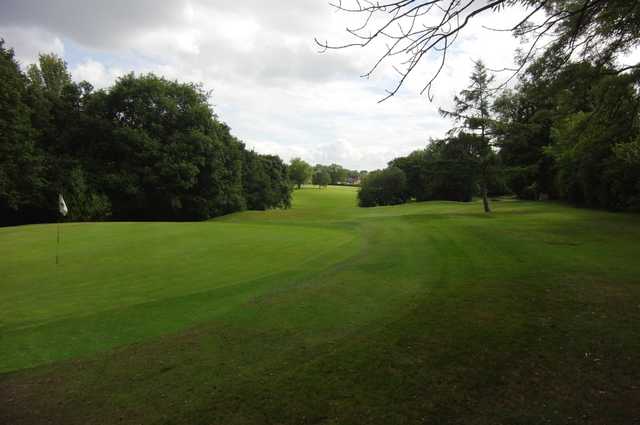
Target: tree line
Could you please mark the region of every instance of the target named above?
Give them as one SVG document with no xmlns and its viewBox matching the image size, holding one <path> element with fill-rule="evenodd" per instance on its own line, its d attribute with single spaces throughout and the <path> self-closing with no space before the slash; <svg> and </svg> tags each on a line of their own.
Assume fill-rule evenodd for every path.
<svg viewBox="0 0 640 425">
<path fill-rule="evenodd" d="M 285 208 L 290 206 L 292 188 L 286 164 L 277 156 L 259 154 L 246 148 L 244 144 L 230 133 L 229 127 L 218 119 L 208 102 L 209 94 L 199 85 L 168 80 L 152 74 L 140 75 L 129 74 L 120 78 L 108 89 L 96 90 L 87 82 L 74 83 L 64 61 L 55 55 L 41 54 L 38 62 L 23 72 L 10 49 L 0 40 L 0 225 L 55 221 L 58 215 L 57 198 L 61 192 L 68 203 L 70 220 L 201 220 L 245 209 Z"/>
<path fill-rule="evenodd" d="M 499 92 L 492 85 L 493 77 L 481 61 L 476 62 L 469 86 L 455 97 L 453 111 L 440 110 L 443 117 L 452 119 L 455 125 L 444 138 L 430 141 L 427 147 L 391 161 L 386 169 L 373 172 L 365 178 L 359 193 L 359 204 L 363 206 L 392 205 L 415 199 L 419 201 L 432 200 L 470 201 L 476 195 L 484 200 L 484 210 L 490 212 L 489 196 L 512 194 L 524 200 L 552 199 L 566 201 L 575 205 L 619 211 L 640 210 L 640 95 L 639 91 L 640 71 L 636 69 L 621 69 L 612 62 L 595 64 L 588 60 L 569 62 L 556 49 L 550 48 L 523 70 L 514 87 Z"/>
<path fill-rule="evenodd" d="M 313 166 L 300 158 L 292 158 L 289 168 L 291 181 L 299 188 L 304 184 L 310 183 L 322 187 L 329 185 L 350 185 L 357 186 L 368 173 L 366 170 L 351 170 L 334 163 L 328 166 L 320 164 Z"/>
<path fill-rule="evenodd" d="M 413 198 L 420 200 L 437 199 L 468 200 L 477 194 L 483 198 L 485 211 L 490 211 L 490 194 L 511 193 L 526 199 L 548 198 L 567 201 L 577 205 L 614 210 L 637 210 L 640 206 L 640 149 L 638 126 L 640 65 L 631 53 L 640 45 L 640 4 L 634 0 L 508 0 L 480 1 L 418 0 L 365 2 L 346 0 L 331 5 L 349 16 L 349 42 L 337 45 L 315 40 L 324 50 L 350 48 L 381 49 L 365 76 L 369 77 L 385 63 L 393 66 L 398 76 L 395 83 L 385 94 L 382 101 L 394 96 L 424 60 L 436 60 L 438 65 L 427 75 L 421 92 L 431 98 L 431 92 L 461 36 L 470 30 L 470 22 L 481 16 L 491 17 L 495 25 L 481 27 L 486 31 L 509 32 L 521 42 L 513 69 L 505 69 L 509 77 L 496 87 L 483 64 L 478 63 L 471 77 L 471 85 L 456 97 L 453 110 L 440 112 L 456 125 L 443 139 L 431 141 L 427 148 L 391 162 L 386 170 L 371 173 L 362 186 L 360 202 L 363 206 L 393 204 Z M 510 9 L 509 26 L 504 25 L 503 12 Z M 514 80 L 515 88 L 500 91 Z M 398 185 L 385 184 L 393 179 Z"/>
</svg>

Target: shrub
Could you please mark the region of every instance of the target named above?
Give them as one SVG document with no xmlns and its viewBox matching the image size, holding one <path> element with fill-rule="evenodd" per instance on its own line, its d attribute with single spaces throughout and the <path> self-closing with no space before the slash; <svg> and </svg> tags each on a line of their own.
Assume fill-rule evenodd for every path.
<svg viewBox="0 0 640 425">
<path fill-rule="evenodd" d="M 366 207 L 393 205 L 404 203 L 410 198 L 407 189 L 407 179 L 405 173 L 400 169 L 396 167 L 392 167 L 381 171 L 376 171 L 369 173 L 363 181 L 360 189 L 358 193 L 359 206 Z"/>
</svg>

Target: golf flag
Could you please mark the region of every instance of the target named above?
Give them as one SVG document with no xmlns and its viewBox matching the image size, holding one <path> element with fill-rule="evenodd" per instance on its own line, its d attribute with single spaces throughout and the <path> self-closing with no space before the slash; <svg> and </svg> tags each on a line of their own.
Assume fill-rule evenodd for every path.
<svg viewBox="0 0 640 425">
<path fill-rule="evenodd" d="M 59 194 L 59 211 L 62 216 L 66 216 L 68 213 L 68 209 L 63 197 L 62 194 Z"/>
</svg>

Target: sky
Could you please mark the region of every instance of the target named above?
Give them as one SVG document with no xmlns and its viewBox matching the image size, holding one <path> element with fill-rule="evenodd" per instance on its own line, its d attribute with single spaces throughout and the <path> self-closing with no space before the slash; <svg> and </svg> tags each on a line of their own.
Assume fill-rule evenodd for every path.
<svg viewBox="0 0 640 425">
<path fill-rule="evenodd" d="M 483 27 L 506 27 L 516 22 L 522 11 L 510 10 L 474 19 L 448 56 L 446 66 L 434 87 L 432 101 L 418 94 L 439 58 L 429 56 L 396 96 L 382 103 L 377 103 L 395 83 L 397 76 L 389 63 L 368 79 L 361 77 L 381 54 L 380 45 L 369 49 L 356 48 L 320 53 L 314 38 L 337 44 L 352 40 L 344 29 L 358 18 L 337 12 L 324 0 L 281 0 L 269 2 L 260 0 L 109 0 L 1 0 L 0 5 L 0 36 L 14 51 L 23 67 L 37 60 L 38 53 L 56 53 L 66 60 L 74 81 L 86 80 L 98 88 L 107 88 L 126 72 L 152 73 L 181 81 L 199 82 L 212 93 L 211 102 L 218 117 L 230 126 L 233 134 L 258 152 L 280 155 L 285 161 L 298 156 L 311 163 L 337 163 L 351 169 L 382 169 L 390 160 L 426 146 L 430 138 L 443 137 L 451 123 L 439 115 L 437 107 L 450 107 L 453 95 L 466 87 L 474 59 L 481 59 L 492 69 L 513 66 L 513 55 L 519 43 L 507 32 L 488 31 Z M 508 77 L 507 73 L 498 75 L 498 79 Z"/>
</svg>

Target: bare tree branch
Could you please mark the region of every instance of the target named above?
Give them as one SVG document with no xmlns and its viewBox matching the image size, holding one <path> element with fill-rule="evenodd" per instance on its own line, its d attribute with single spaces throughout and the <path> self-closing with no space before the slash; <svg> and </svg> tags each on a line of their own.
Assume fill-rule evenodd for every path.
<svg viewBox="0 0 640 425">
<path fill-rule="evenodd" d="M 432 88 L 445 66 L 449 51 L 472 19 L 478 15 L 490 13 L 498 14 L 503 10 L 517 6 L 524 7 L 522 18 L 510 28 L 498 29 L 483 27 L 491 31 L 509 31 L 526 45 L 526 53 L 519 58 L 517 67 L 501 69 L 513 73 L 506 81 L 493 89 L 498 90 L 504 87 L 530 63 L 542 49 L 552 44 L 557 45 L 568 62 L 576 53 L 586 59 L 598 60 L 609 65 L 615 54 L 637 44 L 640 37 L 640 15 L 636 7 L 640 1 L 624 0 L 416 0 L 383 1 L 375 0 L 353 0 L 346 2 L 339 0 L 331 4 L 337 11 L 363 17 L 361 23 L 345 30 L 355 41 L 336 45 L 315 40 L 322 51 L 355 47 L 370 48 L 375 43 L 381 42 L 384 47 L 373 64 L 362 76 L 369 79 L 385 62 L 392 62 L 391 66 L 398 74 L 398 80 L 380 101 L 385 101 L 396 94 L 419 65 L 429 56 L 438 56 L 438 67 L 428 77 L 420 93 L 432 100 Z M 543 44 L 543 40 L 551 40 Z"/>
</svg>

